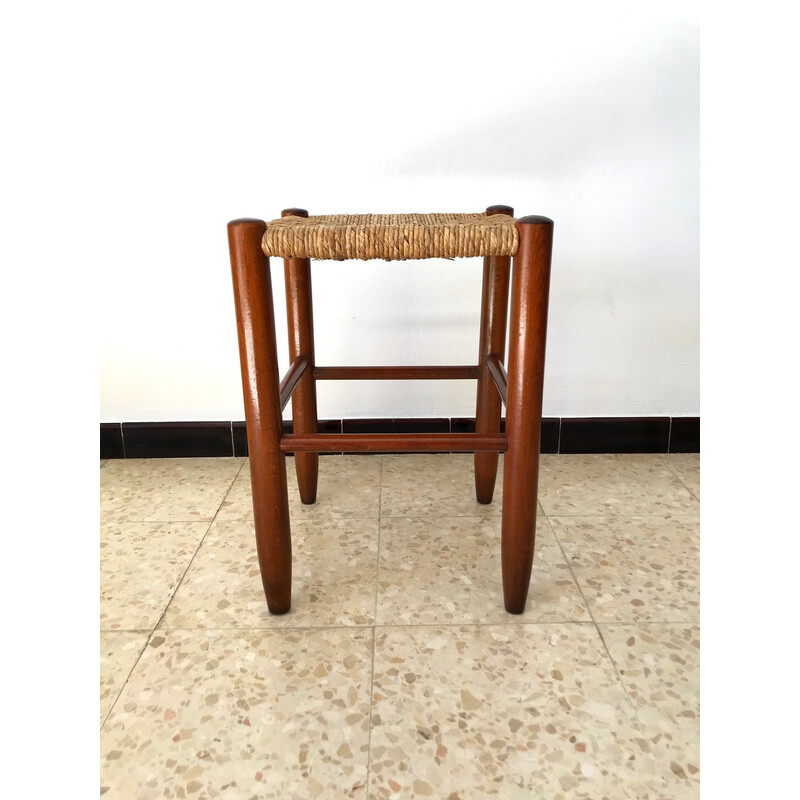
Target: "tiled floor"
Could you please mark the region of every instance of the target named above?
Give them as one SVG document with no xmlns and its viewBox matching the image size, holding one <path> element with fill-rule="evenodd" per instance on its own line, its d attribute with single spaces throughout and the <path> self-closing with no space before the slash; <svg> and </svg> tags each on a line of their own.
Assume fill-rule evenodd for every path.
<svg viewBox="0 0 800 800">
<path fill-rule="evenodd" d="M 293 610 L 282 618 L 268 615 L 254 547 L 249 473 L 246 459 L 116 460 L 101 463 L 101 792 L 107 798 L 229 798 L 432 798 L 455 799 L 688 798 L 699 797 L 699 455 L 543 455 L 539 523 L 530 596 L 525 614 L 510 617 L 501 606 L 499 487 L 491 507 L 474 501 L 471 455 L 322 457 L 317 505 L 301 506 L 288 459 L 294 551 Z"/>
</svg>

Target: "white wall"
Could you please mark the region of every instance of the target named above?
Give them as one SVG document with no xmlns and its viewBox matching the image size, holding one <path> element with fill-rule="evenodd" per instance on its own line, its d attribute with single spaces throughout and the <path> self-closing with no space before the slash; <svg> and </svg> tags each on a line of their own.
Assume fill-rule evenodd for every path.
<svg viewBox="0 0 800 800">
<path fill-rule="evenodd" d="M 244 419 L 225 225 L 236 216 L 277 217 L 283 207 L 300 206 L 314 213 L 479 211 L 496 202 L 556 220 L 544 413 L 549 416 L 696 415 L 699 411 L 699 31 L 691 4 L 625 4 L 429 3 L 310 3 L 140 4 L 106 9 L 106 65 L 99 65 L 100 103 L 88 123 L 107 168 L 107 200 L 120 231 L 101 280 L 101 421 Z M 471 363 L 477 355 L 481 262 L 463 261 L 313 263 L 318 364 Z M 320 385 L 320 417 L 468 415 L 474 412 L 473 382 L 351 384 L 334 382 Z M 272 262 L 282 369 L 288 367 L 281 264 Z"/>
</svg>

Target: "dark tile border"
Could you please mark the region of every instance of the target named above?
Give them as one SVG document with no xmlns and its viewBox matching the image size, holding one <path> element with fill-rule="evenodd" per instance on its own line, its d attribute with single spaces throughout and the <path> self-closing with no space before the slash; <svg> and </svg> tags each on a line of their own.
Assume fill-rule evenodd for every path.
<svg viewBox="0 0 800 800">
<path fill-rule="evenodd" d="M 363 419 L 342 419 L 342 432 L 355 434 L 382 433 L 400 434 L 405 433 L 451 433 L 451 422 L 449 418 L 367 418 Z M 389 455 L 393 453 L 385 453 Z"/>
<path fill-rule="evenodd" d="M 122 435 L 122 427 L 121 423 L 100 423 L 100 459 L 116 459 L 125 457 L 124 445 Z"/>
<path fill-rule="evenodd" d="M 637 417 L 633 418 L 584 418 L 562 419 L 559 452 L 564 454 L 593 453 L 666 453 L 668 449 L 670 424 L 670 417 Z"/>
<path fill-rule="evenodd" d="M 232 421 L 233 441 L 233 454 L 238 457 L 247 457 L 249 454 L 249 450 L 246 431 L 246 423 L 243 421 Z M 342 420 L 320 420 L 318 423 L 318 431 L 321 433 L 342 433 Z M 292 421 L 283 421 L 283 433 L 292 433 Z"/>
<path fill-rule="evenodd" d="M 542 418 L 540 452 L 546 454 L 557 454 L 559 450 L 561 426 L 561 418 Z"/>
<path fill-rule="evenodd" d="M 683 417 L 681 418 L 672 418 L 669 446 L 669 453 L 700 453 L 700 417 Z"/>
<path fill-rule="evenodd" d="M 231 456 L 233 451 L 231 427 L 231 422 L 157 422 L 155 423 L 122 423 L 125 457 L 130 458 L 204 457 Z"/>
<path fill-rule="evenodd" d="M 559 452 L 560 418 L 543 418 L 541 428 L 541 436 L 540 453 L 555 454 Z M 456 433 L 471 433 L 475 432 L 475 418 L 453 418 L 451 421 L 451 432 Z M 501 432 L 505 432 L 505 418 L 501 419 Z"/>
<path fill-rule="evenodd" d="M 243 421 L 235 421 L 231 423 L 232 427 L 233 455 L 237 457 L 248 457 L 249 451 L 246 430 L 246 423 Z"/>
<path fill-rule="evenodd" d="M 358 434 L 365 433 L 450 433 L 450 419 L 446 418 L 368 418 L 364 419 L 342 419 L 342 432 Z"/>
<path fill-rule="evenodd" d="M 659 453 L 700 452 L 700 417 L 612 417 L 608 418 L 546 418 L 542 420 L 541 453 Z M 144 457 L 148 458 L 169 457 L 248 456 L 245 422 L 241 421 L 227 422 L 160 422 L 100 423 L 100 459 Z M 318 424 L 321 433 L 452 433 L 474 432 L 475 422 L 473 418 L 383 418 L 373 419 L 323 420 Z M 291 432 L 291 421 L 285 421 L 284 432 Z"/>
<path fill-rule="evenodd" d="M 474 433 L 476 427 L 474 418 L 451 418 L 451 433 Z M 505 420 L 501 418 L 501 432 L 505 432 Z"/>
</svg>

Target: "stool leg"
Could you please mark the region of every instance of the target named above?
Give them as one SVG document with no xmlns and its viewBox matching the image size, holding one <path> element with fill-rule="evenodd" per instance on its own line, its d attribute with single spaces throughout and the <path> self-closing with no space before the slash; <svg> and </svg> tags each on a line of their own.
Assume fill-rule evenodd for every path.
<svg viewBox="0 0 800 800">
<path fill-rule="evenodd" d="M 510 269 L 510 258 L 506 256 L 484 257 L 479 353 L 480 374 L 478 378 L 476 412 L 476 433 L 500 433 L 502 402 L 486 366 L 486 358 L 491 354 L 497 355 L 501 361 L 505 361 L 505 351 Z M 499 453 L 484 451 L 474 453 L 475 483 L 477 500 L 484 505 L 492 502 L 498 466 Z M 513 209 L 506 206 L 487 207 L 487 214 L 506 214 L 513 217 Z"/>
<path fill-rule="evenodd" d="M 293 430 L 294 434 L 314 434 L 318 433 L 316 389 L 313 370 L 315 364 L 314 353 L 313 314 L 310 259 L 293 258 L 284 260 L 290 358 L 293 362 L 298 356 L 307 356 L 308 366 L 292 394 Z M 316 500 L 318 481 L 319 457 L 318 453 L 296 453 L 294 457 L 300 495 L 302 504 L 313 504 Z M 308 212 L 302 209 L 285 209 L 281 215 L 308 217 Z"/>
<path fill-rule="evenodd" d="M 257 551 L 262 580 L 269 609 L 273 614 L 283 614 L 290 609 L 292 560 L 285 456 L 280 449 L 282 426 L 274 318 L 269 263 L 261 249 L 261 241 L 266 225 L 261 220 L 236 220 L 227 225 L 232 270 L 252 485 Z"/>
<path fill-rule="evenodd" d="M 553 229 L 552 221 L 543 217 L 530 216 L 518 220 L 519 248 L 514 258 L 511 297 L 511 339 L 509 348 L 506 423 L 508 446 L 504 461 L 504 491 L 502 513 L 502 571 L 505 606 L 508 612 L 518 614 L 524 612 L 532 567 L 535 539 L 545 346 Z"/>
</svg>

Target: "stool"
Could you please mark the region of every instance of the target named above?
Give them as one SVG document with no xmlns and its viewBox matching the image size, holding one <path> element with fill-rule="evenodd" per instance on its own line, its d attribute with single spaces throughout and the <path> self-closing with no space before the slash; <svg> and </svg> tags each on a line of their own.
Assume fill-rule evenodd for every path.
<svg viewBox="0 0 800 800">
<path fill-rule="evenodd" d="M 268 608 L 275 615 L 290 609 L 292 561 L 285 453 L 294 453 L 301 501 L 307 505 L 316 501 L 320 452 L 474 452 L 477 500 L 483 504 L 492 502 L 500 452 L 505 452 L 501 537 L 502 578 L 505 607 L 512 614 L 524 612 L 534 554 L 544 363 L 553 222 L 545 217 L 529 216 L 516 220 L 508 206 L 493 206 L 480 214 L 344 215 L 310 217 L 303 209 L 288 209 L 270 223 L 252 219 L 235 219 L 228 227 L 252 485 L 257 552 Z M 479 353 L 477 366 L 319 366 L 315 364 L 310 260 L 459 258 L 484 257 Z M 318 434 L 317 425 L 316 380 L 477 379 L 476 431 L 464 434 Z M 291 366 L 279 381 L 269 257 L 284 258 Z M 512 256 L 510 340 L 507 372 L 503 364 Z M 293 433 L 282 433 L 282 410 L 292 397 Z M 505 434 L 501 433 L 501 403 L 506 405 Z"/>
</svg>

